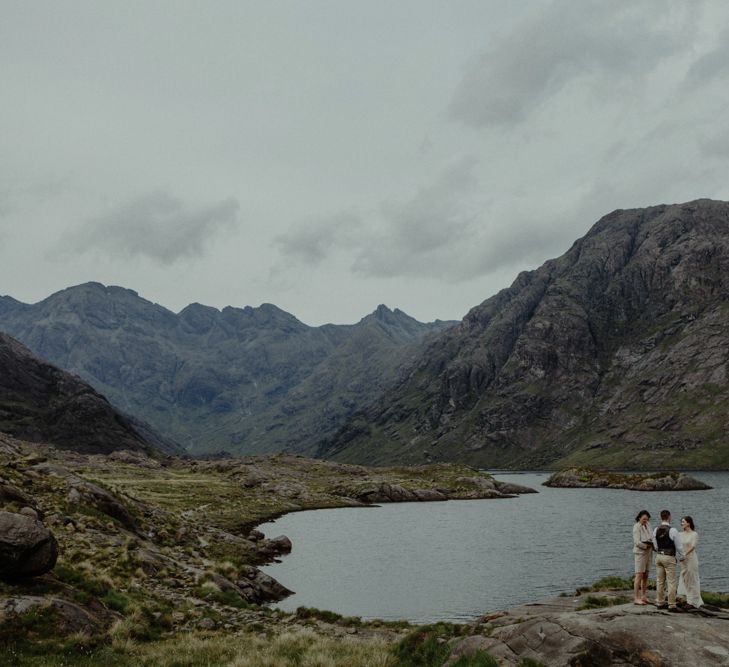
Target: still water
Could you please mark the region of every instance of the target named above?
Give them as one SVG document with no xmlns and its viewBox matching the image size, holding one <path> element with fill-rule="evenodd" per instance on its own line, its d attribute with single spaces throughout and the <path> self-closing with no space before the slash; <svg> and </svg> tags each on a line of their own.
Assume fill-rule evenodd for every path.
<svg viewBox="0 0 729 667">
<path fill-rule="evenodd" d="M 341 508 L 293 513 L 260 527 L 269 538 L 282 534 L 291 537 L 294 551 L 281 562 L 262 569 L 297 593 L 276 606 L 286 610 L 309 606 L 367 618 L 404 619 L 420 623 L 442 620 L 463 622 L 493 611 L 569 591 L 607 575 L 633 576 L 632 527 L 638 509 L 649 509 L 653 528 L 660 523 L 659 510 L 670 509 L 677 527 L 682 514 L 693 516 L 700 539 L 698 549 L 702 588 L 715 591 L 729 591 L 729 517 L 729 473 L 695 473 L 696 477 L 715 487 L 709 491 L 652 493 L 604 489 L 551 489 L 540 485 L 549 475 L 541 473 L 500 474 L 496 478 L 537 488 L 540 492 L 506 500 L 482 500 L 389 504 L 374 508 Z"/>
</svg>

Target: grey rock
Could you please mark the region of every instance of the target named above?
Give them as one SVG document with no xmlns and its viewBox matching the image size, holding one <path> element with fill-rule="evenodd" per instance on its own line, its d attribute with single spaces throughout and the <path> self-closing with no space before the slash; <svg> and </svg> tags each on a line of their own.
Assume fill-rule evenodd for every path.
<svg viewBox="0 0 729 667">
<path fill-rule="evenodd" d="M 576 611 L 582 601 L 578 598 L 559 598 L 522 606 L 490 619 L 491 630 L 488 637 L 477 635 L 452 641 L 450 655 L 444 665 L 452 665 L 463 657 L 473 656 L 479 651 L 486 651 L 506 666 L 515 667 L 527 659 L 549 667 L 569 665 L 638 665 L 646 667 L 681 667 L 685 665 L 724 664 L 729 653 L 729 636 L 726 631 L 726 615 L 720 614 L 715 618 L 698 618 L 693 614 L 670 614 L 658 611 L 653 607 L 636 607 L 630 603 L 607 608 Z M 674 641 L 677 636 L 682 637 L 680 642 Z"/>
<path fill-rule="evenodd" d="M 63 599 L 34 596 L 21 596 L 8 598 L 0 603 L 0 624 L 4 617 L 24 614 L 40 607 L 52 608 L 58 614 L 56 630 L 60 636 L 78 633 L 92 635 L 98 633 L 103 627 L 105 620 L 78 604 Z M 107 611 L 106 614 L 111 618 L 119 616 Z"/>
<path fill-rule="evenodd" d="M 292 549 L 292 545 L 291 540 L 287 537 L 282 535 L 271 539 L 266 539 L 259 541 L 256 545 L 259 551 L 270 556 L 277 555 L 281 555 L 290 553 Z"/>
<path fill-rule="evenodd" d="M 445 494 L 435 489 L 417 489 L 413 492 L 417 500 L 422 501 L 441 501 L 448 500 L 448 496 Z"/>
<path fill-rule="evenodd" d="M 36 510 L 31 507 L 25 506 L 20 509 L 18 513 L 37 521 L 41 518 Z"/>
<path fill-rule="evenodd" d="M 115 498 L 107 491 L 95 484 L 84 480 L 73 481 L 73 486 L 69 494 L 75 490 L 79 495 L 81 500 L 89 503 L 99 511 L 109 516 L 118 520 L 122 525 L 130 530 L 134 531 L 138 530 L 137 522 L 131 513 L 124 506 L 120 501 Z"/>
<path fill-rule="evenodd" d="M 626 489 L 642 491 L 671 491 L 694 490 L 707 490 L 713 488 L 708 485 L 694 478 L 683 473 L 658 475 L 652 474 L 600 472 L 585 468 L 574 468 L 553 473 L 544 484 L 545 486 L 561 488 L 599 488 Z"/>
<path fill-rule="evenodd" d="M 13 502 L 32 508 L 38 516 L 35 518 L 43 518 L 43 514 L 32 497 L 16 486 L 8 482 L 2 481 L 0 484 L 0 502 Z"/>
<path fill-rule="evenodd" d="M 58 545 L 54 536 L 42 523 L 25 515 L 0 511 L 0 577 L 6 578 L 13 577 L 29 577 L 41 575 L 53 569 L 58 555 Z"/>
<path fill-rule="evenodd" d="M 213 619 L 209 618 L 210 617 L 205 617 L 198 622 L 198 628 L 205 630 L 211 630 L 215 629 L 216 625 Z"/>
<path fill-rule="evenodd" d="M 497 490 L 503 494 L 516 495 L 534 493 L 539 493 L 536 489 L 522 485 L 497 481 L 495 481 Z"/>
</svg>

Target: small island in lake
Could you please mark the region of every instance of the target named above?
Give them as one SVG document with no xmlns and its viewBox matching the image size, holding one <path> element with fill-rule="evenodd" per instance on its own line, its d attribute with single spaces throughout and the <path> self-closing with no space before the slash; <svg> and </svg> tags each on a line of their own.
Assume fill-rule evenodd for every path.
<svg viewBox="0 0 729 667">
<path fill-rule="evenodd" d="M 565 470 L 553 473 L 547 481 L 543 483 L 544 486 L 562 488 L 605 488 L 644 491 L 671 491 L 708 490 L 712 487 L 682 472 L 628 473 L 618 473 L 606 471 L 598 471 L 587 468 L 570 468 Z"/>
</svg>

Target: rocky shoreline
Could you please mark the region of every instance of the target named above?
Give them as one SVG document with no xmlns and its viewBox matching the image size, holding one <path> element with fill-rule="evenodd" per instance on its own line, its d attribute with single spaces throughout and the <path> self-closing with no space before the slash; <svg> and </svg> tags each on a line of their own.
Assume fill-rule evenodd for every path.
<svg viewBox="0 0 729 667">
<path fill-rule="evenodd" d="M 553 473 L 543 485 L 548 487 L 561 488 L 603 488 L 645 491 L 671 491 L 710 490 L 712 487 L 684 473 L 678 472 L 638 473 L 619 473 L 604 471 L 597 471 L 587 468 L 571 468 L 566 470 Z"/>
<path fill-rule="evenodd" d="M 336 507 L 363 507 L 386 502 L 423 502 L 453 499 L 506 499 L 536 490 L 502 482 L 467 466 L 448 464 L 374 469 L 284 455 L 250 457 L 212 461 L 193 461 L 171 457 L 156 459 L 139 452 L 118 451 L 110 455 L 88 455 L 27 442 L 0 434 L 0 519 L 23 524 L 10 559 L 0 558 L 0 650 L 5 642 L 47 645 L 49 652 L 59 649 L 68 633 L 82 633 L 93 646 L 108 643 L 123 626 L 130 637 L 170 637 L 189 632 L 247 632 L 278 633 L 285 625 L 320 628 L 316 632 L 337 634 L 338 623 L 294 617 L 262 606 L 292 593 L 257 567 L 290 552 L 292 544 L 284 535 L 269 540 L 255 526 L 289 512 Z M 16 577 L 12 568 L 32 555 L 32 576 Z M 0 535 L 0 556 L 6 553 L 5 537 Z M 21 627 L 9 635 L 1 628 Z M 384 627 L 376 631 L 392 636 L 392 631 Z M 35 618 L 43 629 L 31 629 Z"/>
<path fill-rule="evenodd" d="M 92 457 L 0 437 L 2 513 L 55 534 L 58 553 L 46 543 L 37 556 L 49 558 L 45 575 L 0 580 L 0 648 L 19 665 L 34 665 L 32 655 L 89 656 L 123 666 L 184 664 L 190 650 L 199 652 L 201 664 L 228 664 L 234 657 L 280 645 L 287 650 L 327 651 L 332 664 L 365 665 L 377 654 L 382 665 L 398 667 L 398 656 L 438 650 L 438 665 L 479 664 L 486 652 L 504 665 L 630 665 L 670 667 L 686 664 L 729 664 L 729 612 L 674 614 L 629 604 L 629 590 L 580 589 L 576 593 L 486 615 L 473 623 L 424 626 L 345 618 L 329 612 L 301 608 L 292 615 L 261 605 L 291 593 L 256 567 L 290 552 L 292 544 L 285 536 L 269 539 L 254 526 L 288 512 L 339 506 L 371 506 L 375 503 L 442 500 L 449 498 L 508 498 L 534 489 L 502 483 L 465 466 L 441 465 L 412 468 L 371 469 L 286 456 L 260 457 L 220 461 L 155 460 L 134 452 Z M 174 663 L 174 651 L 186 652 Z"/>
<path fill-rule="evenodd" d="M 451 641 L 451 653 L 444 665 L 449 667 L 462 658 L 473 657 L 483 650 L 497 659 L 500 665 L 512 667 L 525 664 L 550 666 L 599 667 L 613 665 L 633 665 L 637 667 L 682 667 L 686 665 L 729 665 L 729 611 L 722 609 L 703 612 L 670 613 L 652 606 L 633 606 L 631 589 L 559 597 L 526 604 L 502 613 L 488 615 L 480 621 L 486 624 L 486 631 Z"/>
</svg>

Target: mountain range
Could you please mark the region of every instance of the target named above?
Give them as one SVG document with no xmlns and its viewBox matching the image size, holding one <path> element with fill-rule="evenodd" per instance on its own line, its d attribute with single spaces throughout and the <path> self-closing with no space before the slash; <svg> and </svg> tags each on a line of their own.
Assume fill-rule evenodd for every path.
<svg viewBox="0 0 729 667">
<path fill-rule="evenodd" d="M 311 453 L 323 437 L 332 434 L 351 413 L 367 404 L 396 382 L 401 368 L 413 359 L 422 340 L 455 324 L 451 322 L 421 323 L 400 311 L 381 306 L 356 324 L 310 327 L 273 305 L 217 309 L 194 303 L 176 314 L 141 297 L 132 290 L 89 282 L 57 292 L 37 304 L 24 304 L 8 296 L 0 297 L 0 329 L 27 345 L 35 354 L 85 380 L 127 416 L 146 422 L 157 432 L 180 443 L 193 454 L 228 452 L 237 454 L 285 451 Z"/>
<path fill-rule="evenodd" d="M 287 451 L 370 465 L 457 460 L 484 467 L 542 468 L 581 465 L 614 468 L 728 468 L 729 456 L 729 202 L 698 200 L 686 203 L 615 211 L 601 219 L 563 255 L 518 276 L 512 285 L 472 309 L 459 323 L 437 321 L 427 325 L 383 306 L 354 325 L 310 327 L 275 306 L 215 309 L 194 303 L 176 314 L 127 289 L 90 283 L 63 290 L 34 305 L 0 296 L 0 328 L 24 343 L 37 355 L 85 380 L 110 400 L 137 435 L 150 442 L 163 436 L 174 439 L 195 455 L 225 451 L 235 454 Z M 14 403 L 7 387 L 2 387 L 5 414 Z M 4 338 L 5 349 L 18 350 Z"/>
<path fill-rule="evenodd" d="M 319 448 L 319 456 L 370 464 L 456 460 L 487 467 L 554 467 L 581 464 L 606 467 L 659 468 L 729 468 L 729 202 L 698 200 L 683 204 L 614 211 L 600 220 L 563 255 L 517 277 L 513 284 L 471 310 L 460 324 L 431 341 L 398 385 L 351 419 Z"/>
</svg>

